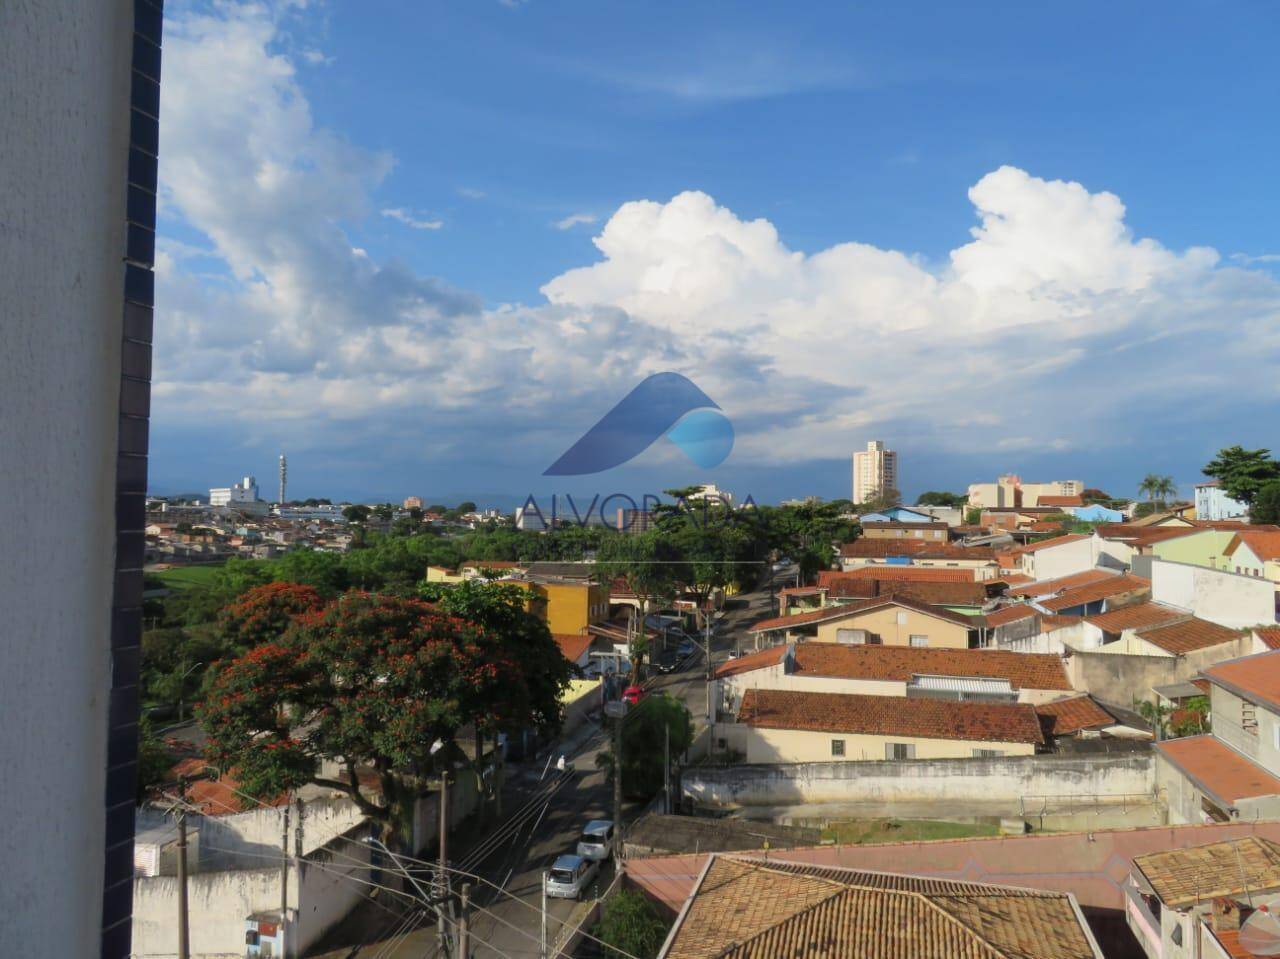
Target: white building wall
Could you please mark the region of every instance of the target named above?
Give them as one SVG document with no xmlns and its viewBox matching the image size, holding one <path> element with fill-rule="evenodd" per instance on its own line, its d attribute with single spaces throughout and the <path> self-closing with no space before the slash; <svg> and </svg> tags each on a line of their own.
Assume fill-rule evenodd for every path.
<svg viewBox="0 0 1280 959">
<path fill-rule="evenodd" d="M 118 412 L 120 403 L 126 171 L 132 7 L 130 0 L 3 0 L 0 4 L 0 262 L 4 293 L 0 298 L 0 410 L 0 498 L 6 506 L 0 529 L 0 609 L 5 619 L 0 665 L 0 768 L 7 786 L 0 790 L 0 921 L 6 954 L 37 954 L 55 941 L 61 956 L 98 956 L 102 921 L 106 779 Z"/>
<path fill-rule="evenodd" d="M 1022 555 L 1024 571 L 1038 580 L 1048 580 L 1070 575 L 1088 570 L 1094 567 L 1095 556 L 1093 543 L 1090 538 L 1083 538 Z"/>
<path fill-rule="evenodd" d="M 1275 585 L 1269 581 L 1193 565 L 1154 559 L 1152 563 L 1152 600 L 1188 610 L 1198 617 L 1232 628 L 1242 628 L 1276 621 Z"/>
</svg>

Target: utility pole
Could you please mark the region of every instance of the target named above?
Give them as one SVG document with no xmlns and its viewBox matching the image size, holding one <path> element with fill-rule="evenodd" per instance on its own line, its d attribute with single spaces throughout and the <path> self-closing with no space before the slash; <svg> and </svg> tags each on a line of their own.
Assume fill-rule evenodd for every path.
<svg viewBox="0 0 1280 959">
<path fill-rule="evenodd" d="M 622 826 L 622 736 L 623 716 L 619 715 L 615 720 L 614 771 L 614 848 L 615 862 L 620 862 L 622 855 L 622 842 L 621 838 Z"/>
<path fill-rule="evenodd" d="M 287 959 L 292 938 L 287 929 L 288 921 L 288 894 L 289 858 L 290 807 L 286 804 L 283 808 L 282 853 L 281 878 L 281 919 L 280 923 L 282 956 Z"/>
<path fill-rule="evenodd" d="M 187 875 L 187 843 L 186 810 L 179 807 L 177 814 L 178 838 L 177 876 L 178 892 L 178 959 L 190 959 Z M 186 785 L 185 780 L 180 783 L 180 792 L 185 802 Z"/>
<path fill-rule="evenodd" d="M 458 944 L 457 959 L 470 959 L 469 946 L 469 919 L 471 883 L 463 883 L 461 890 L 461 904 L 458 933 Z"/>
<path fill-rule="evenodd" d="M 544 871 L 542 875 L 540 947 L 539 955 L 540 959 L 547 959 L 548 955 L 547 930 L 547 884 L 549 880 L 549 872 Z"/>
<path fill-rule="evenodd" d="M 712 695 L 713 675 L 710 644 L 711 638 L 711 616 L 709 611 L 704 611 L 704 639 L 706 682 L 706 719 L 711 720 L 713 709 Z"/>
<path fill-rule="evenodd" d="M 672 811 L 670 772 L 671 768 L 670 759 L 670 731 L 669 722 L 664 725 L 664 812 L 669 815 Z"/>
<path fill-rule="evenodd" d="M 439 860 L 438 893 L 440 901 L 438 912 L 438 933 L 441 950 L 446 951 L 446 930 L 444 914 L 444 907 L 449 895 L 448 858 L 447 854 L 448 842 L 448 818 L 450 775 L 447 770 L 442 773 L 439 807 Z"/>
</svg>

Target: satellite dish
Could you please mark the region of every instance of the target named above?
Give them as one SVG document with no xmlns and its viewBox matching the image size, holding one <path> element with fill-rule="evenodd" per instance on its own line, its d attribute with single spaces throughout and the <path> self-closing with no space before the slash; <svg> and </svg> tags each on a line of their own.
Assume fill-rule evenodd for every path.
<svg viewBox="0 0 1280 959">
<path fill-rule="evenodd" d="M 1257 909 L 1241 926 L 1239 934 L 1239 944 L 1256 956 L 1280 956 L 1280 898 L 1274 898 L 1261 905 Z"/>
</svg>

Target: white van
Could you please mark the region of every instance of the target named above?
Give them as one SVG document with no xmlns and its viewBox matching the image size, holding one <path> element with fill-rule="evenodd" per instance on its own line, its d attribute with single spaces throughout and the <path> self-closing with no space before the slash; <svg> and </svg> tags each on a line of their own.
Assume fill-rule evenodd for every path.
<svg viewBox="0 0 1280 959">
<path fill-rule="evenodd" d="M 600 861 L 606 860 L 611 856 L 614 833 L 612 820 L 591 820 L 585 826 L 577 846 L 577 854 L 585 859 Z"/>
<path fill-rule="evenodd" d="M 567 854 L 557 857 L 546 876 L 545 889 L 547 896 L 553 898 L 580 899 L 583 891 L 596 877 L 600 868 L 600 863 L 574 854 Z"/>
</svg>

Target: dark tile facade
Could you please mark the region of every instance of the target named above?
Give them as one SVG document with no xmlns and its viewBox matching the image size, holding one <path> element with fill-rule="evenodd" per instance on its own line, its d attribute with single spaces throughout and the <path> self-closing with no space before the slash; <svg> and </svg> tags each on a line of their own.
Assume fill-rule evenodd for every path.
<svg viewBox="0 0 1280 959">
<path fill-rule="evenodd" d="M 133 56 L 128 119 L 130 135 L 125 243 L 122 253 L 122 288 L 123 332 L 116 487 L 116 561 L 111 629 L 112 668 L 107 737 L 108 764 L 104 802 L 106 838 L 101 950 L 102 959 L 124 959 L 129 955 L 133 880 L 132 874 L 139 695 L 142 578 L 154 295 L 154 265 L 161 50 L 163 0 L 134 0 Z"/>
</svg>

